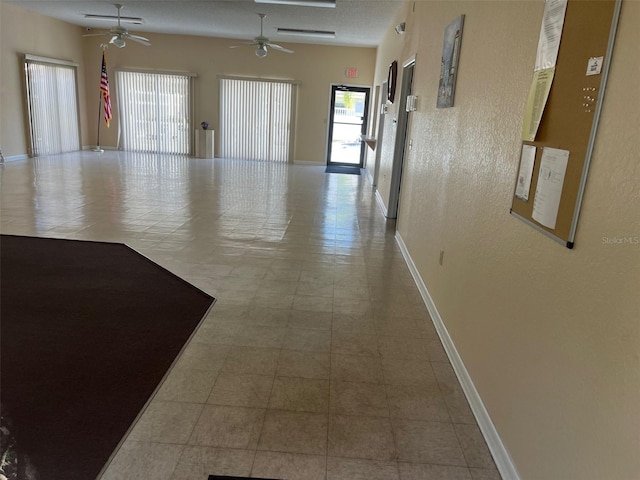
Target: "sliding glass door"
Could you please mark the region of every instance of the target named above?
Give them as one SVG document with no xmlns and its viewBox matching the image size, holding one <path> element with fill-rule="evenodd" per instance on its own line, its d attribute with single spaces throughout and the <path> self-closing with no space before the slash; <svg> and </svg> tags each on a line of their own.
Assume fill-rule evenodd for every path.
<svg viewBox="0 0 640 480">
<path fill-rule="evenodd" d="M 129 71 L 116 71 L 119 110 L 122 132 L 122 147 L 128 151 L 179 154 L 187 155 L 191 153 L 191 79 L 190 75 L 133 72 Z"/>
<path fill-rule="evenodd" d="M 220 78 L 220 155 L 224 158 L 258 160 L 276 162 L 289 162 L 290 152 L 293 104 L 295 96 L 295 84 L 291 82 L 254 79 Z"/>
<path fill-rule="evenodd" d="M 25 69 L 30 132 L 30 152 L 32 156 L 47 155 L 80 150 L 80 137 L 76 79 L 76 65 L 67 62 L 26 55 L 25 60 Z"/>
</svg>

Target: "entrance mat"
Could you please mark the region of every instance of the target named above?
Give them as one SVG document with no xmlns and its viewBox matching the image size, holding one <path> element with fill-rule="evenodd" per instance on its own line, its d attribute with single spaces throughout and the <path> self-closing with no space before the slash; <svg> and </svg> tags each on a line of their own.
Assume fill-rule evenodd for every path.
<svg viewBox="0 0 640 480">
<path fill-rule="evenodd" d="M 358 167 L 348 166 L 335 166 L 331 165 L 326 167 L 325 173 L 340 173 L 347 174 L 360 175 L 362 170 Z"/>
<path fill-rule="evenodd" d="M 2 452 L 8 452 L 0 468 L 0 473 L 11 480 L 84 480 L 95 479 L 194 331 L 216 300 L 123 244 L 1 235 L 0 240 L 0 268 L 1 298 L 0 305 L 2 424 Z"/>
</svg>

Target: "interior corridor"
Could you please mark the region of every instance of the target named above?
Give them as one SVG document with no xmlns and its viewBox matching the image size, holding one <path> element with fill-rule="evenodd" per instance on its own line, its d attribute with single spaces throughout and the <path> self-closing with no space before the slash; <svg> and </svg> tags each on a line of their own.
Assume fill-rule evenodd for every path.
<svg viewBox="0 0 640 480">
<path fill-rule="evenodd" d="M 383 217 L 366 176 L 324 173 L 324 167 L 113 152 L 80 152 L 11 162 L 0 168 L 2 193 L 1 228 L 4 234 L 121 242 L 132 247 L 218 299 L 104 472 L 102 480 L 164 479 L 205 480 L 209 474 L 304 480 L 395 480 L 441 479 L 500 480 L 498 473 L 394 237 L 394 224 Z"/>
</svg>

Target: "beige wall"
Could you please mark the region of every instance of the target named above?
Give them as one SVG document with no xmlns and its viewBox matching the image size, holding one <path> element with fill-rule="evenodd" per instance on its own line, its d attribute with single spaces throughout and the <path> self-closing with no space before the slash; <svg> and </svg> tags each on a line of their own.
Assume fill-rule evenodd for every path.
<svg viewBox="0 0 640 480">
<path fill-rule="evenodd" d="M 77 27 L 4 3 L 0 2 L 0 127 L 0 146 L 5 157 L 27 154 L 28 148 L 28 126 L 25 109 L 24 78 L 24 54 L 29 54 L 70 61 L 82 64 L 81 29 Z M 84 71 L 81 64 L 78 70 L 78 89 L 82 142 L 86 144 L 87 138 L 85 107 Z"/>
<path fill-rule="evenodd" d="M 406 159 L 402 185 L 398 229 L 476 387 L 523 480 L 632 480 L 640 478 L 640 294 L 640 244 L 606 244 L 603 237 L 640 239 L 638 126 L 640 122 L 639 38 L 640 2 L 624 1 L 606 96 L 583 204 L 574 251 L 565 248 L 509 215 L 518 162 L 524 103 L 530 84 L 544 1 L 532 1 L 430 1 L 410 2 L 406 11 L 408 26 L 402 50 L 391 33 L 378 51 L 394 53 L 399 62 L 416 53 L 414 89 L 420 100 L 408 133 L 415 146 Z M 444 27 L 460 14 L 466 14 L 454 109 L 435 110 Z M 384 75 L 390 59 L 378 55 L 376 82 Z M 445 251 L 443 267 L 438 264 L 440 249 Z"/>
<path fill-rule="evenodd" d="M 229 49 L 239 41 L 225 39 L 171 35 L 147 34 L 153 46 L 145 47 L 131 42 L 123 49 L 109 48 L 107 54 L 110 77 L 114 78 L 113 69 L 130 67 L 148 69 L 186 71 L 199 74 L 196 80 L 196 124 L 206 119 L 214 130 L 218 130 L 218 75 L 233 75 L 294 80 L 299 81 L 298 96 L 297 125 L 294 142 L 294 160 L 325 163 L 327 126 L 327 120 L 331 83 L 372 86 L 376 51 L 372 48 L 333 47 L 286 43 L 296 53 L 288 54 L 273 51 L 265 58 L 257 58 L 252 48 Z M 101 37 L 87 37 L 84 44 L 84 57 L 87 67 L 86 85 L 97 85 L 100 72 L 100 47 Z M 116 84 L 112 81 L 114 112 L 114 121 L 108 131 L 103 128 L 101 132 L 101 145 L 106 146 L 115 146 L 117 142 L 117 127 Z M 88 110 L 90 118 L 97 118 L 97 89 L 95 103 L 92 90 Z M 359 76 L 355 79 L 347 79 L 344 71 L 349 67 L 359 68 Z M 90 122 L 91 143 L 95 144 L 95 122 Z"/>
</svg>

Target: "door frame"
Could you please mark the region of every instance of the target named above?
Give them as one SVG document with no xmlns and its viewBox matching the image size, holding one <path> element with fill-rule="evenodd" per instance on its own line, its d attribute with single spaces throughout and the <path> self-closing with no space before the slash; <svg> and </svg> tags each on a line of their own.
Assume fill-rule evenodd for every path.
<svg viewBox="0 0 640 480">
<path fill-rule="evenodd" d="M 386 94 L 388 86 L 388 80 L 385 79 L 380 87 L 380 97 L 377 106 L 378 110 L 375 115 L 378 115 L 376 142 L 375 160 L 372 185 L 377 186 L 379 176 L 382 148 L 382 144 L 384 136 L 385 124 L 385 119 L 387 108 L 387 98 Z"/>
<path fill-rule="evenodd" d="M 353 91 L 365 93 L 365 101 L 363 117 L 363 121 L 361 129 L 361 135 L 366 135 L 367 130 L 371 89 L 369 86 L 358 85 L 332 84 L 330 86 L 330 97 L 327 127 L 326 159 L 325 161 L 326 165 L 349 166 L 363 168 L 365 153 L 365 146 L 363 141 L 360 142 L 360 160 L 359 164 L 335 162 L 330 162 L 331 154 L 331 150 L 333 135 L 333 121 L 335 109 L 335 92 L 339 90 L 342 91 Z"/>
<path fill-rule="evenodd" d="M 397 218 L 400 196 L 403 165 L 405 156 L 409 119 L 409 112 L 406 111 L 406 104 L 407 96 L 411 94 L 416 60 L 415 55 L 403 63 L 401 91 L 398 107 L 398 117 L 395 141 L 393 162 L 391 175 L 389 201 L 386 218 Z"/>
</svg>

